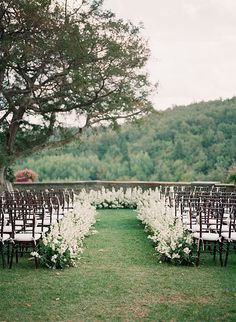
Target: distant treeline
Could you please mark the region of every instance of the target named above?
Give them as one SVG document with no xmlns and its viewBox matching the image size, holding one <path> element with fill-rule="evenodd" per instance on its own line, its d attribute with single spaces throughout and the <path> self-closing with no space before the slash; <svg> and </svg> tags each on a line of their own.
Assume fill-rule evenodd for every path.
<svg viewBox="0 0 236 322">
<path fill-rule="evenodd" d="M 217 181 L 225 181 L 227 177 L 227 171 L 235 163 L 236 157 L 236 98 L 221 100 L 192 104 L 188 106 L 180 106 L 161 112 L 156 112 L 134 124 L 124 124 L 115 130 L 107 128 L 98 128 L 86 132 L 82 142 L 77 142 L 56 150 L 49 150 L 20 161 L 15 166 L 15 170 L 27 167 L 32 169 L 38 173 L 40 181 L 59 180 L 127 180 L 190 181 L 202 180 Z"/>
</svg>

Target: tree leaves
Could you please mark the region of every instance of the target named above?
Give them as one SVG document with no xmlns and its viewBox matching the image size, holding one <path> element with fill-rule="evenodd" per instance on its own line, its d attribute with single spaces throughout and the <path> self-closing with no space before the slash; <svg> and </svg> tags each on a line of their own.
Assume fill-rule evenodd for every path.
<svg viewBox="0 0 236 322">
<path fill-rule="evenodd" d="M 153 89 L 142 69 L 149 56 L 149 51 L 145 42 L 140 35 L 140 28 L 116 18 L 111 12 L 102 9 L 102 1 L 82 1 L 76 9 L 65 8 L 48 0 L 41 1 L 33 0 L 25 1 L 11 0 L 4 0 L 0 8 L 0 99 L 1 103 L 0 120 L 7 121 L 8 127 L 0 123 L 0 130 L 5 136 L 5 154 L 11 155 L 11 160 L 31 151 L 25 147 L 37 146 L 36 150 L 50 146 L 50 138 L 57 139 L 57 145 L 66 143 L 64 137 L 54 136 L 54 129 L 58 127 L 59 114 L 78 110 L 88 114 L 88 126 L 103 122 L 107 124 L 115 122 L 119 119 L 132 119 L 150 112 L 152 107 L 148 97 Z M 73 140 L 73 135 L 67 137 L 67 141 Z M 55 119 L 50 118 L 53 114 Z"/>
</svg>

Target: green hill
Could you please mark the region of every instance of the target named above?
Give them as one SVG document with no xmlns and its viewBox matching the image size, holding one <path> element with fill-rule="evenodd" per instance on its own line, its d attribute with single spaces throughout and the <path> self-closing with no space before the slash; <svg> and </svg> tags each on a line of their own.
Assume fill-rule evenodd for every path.
<svg viewBox="0 0 236 322">
<path fill-rule="evenodd" d="M 24 160 L 15 165 L 15 169 L 27 167 L 32 169 L 39 173 L 39 180 L 120 180 L 124 179 L 139 180 L 184 181 L 200 180 L 225 181 L 228 168 L 236 162 L 236 98 L 198 103 L 187 106 L 180 106 L 161 112 L 156 112 L 142 120 L 137 124 L 124 124 L 117 130 L 99 128 L 85 134 L 82 144 L 76 142 L 61 149 L 46 151 Z"/>
</svg>

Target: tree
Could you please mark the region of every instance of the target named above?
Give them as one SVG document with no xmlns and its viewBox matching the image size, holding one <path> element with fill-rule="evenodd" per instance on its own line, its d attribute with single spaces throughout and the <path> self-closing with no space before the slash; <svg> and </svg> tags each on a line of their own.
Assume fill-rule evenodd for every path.
<svg viewBox="0 0 236 322">
<path fill-rule="evenodd" d="M 18 158 L 47 148 L 60 146 L 81 137 L 81 131 L 75 128 L 69 129 L 63 126 L 64 115 L 73 114 L 77 116 L 86 113 L 87 117 L 87 127 L 103 122 L 107 124 L 114 123 L 119 119 L 132 119 L 149 112 L 152 108 L 148 98 L 151 91 L 153 89 L 143 68 L 149 56 L 147 45 L 140 35 L 140 28 L 115 17 L 112 13 L 102 8 L 102 0 L 81 0 L 77 8 L 70 8 L 65 0 L 65 5 L 61 5 L 51 0 L 3 0 L 0 5 L 0 144 L 0 184 L 3 185 L 7 165 L 11 164 Z"/>
</svg>

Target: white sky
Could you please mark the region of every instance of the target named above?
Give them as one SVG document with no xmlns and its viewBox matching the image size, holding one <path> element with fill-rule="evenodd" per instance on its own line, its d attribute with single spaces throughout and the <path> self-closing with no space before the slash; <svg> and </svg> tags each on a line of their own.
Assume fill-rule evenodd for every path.
<svg viewBox="0 0 236 322">
<path fill-rule="evenodd" d="M 104 6 L 117 14 L 117 17 L 131 20 L 135 24 L 143 22 L 145 28 L 143 33 L 148 40 L 152 55 L 148 67 L 152 82 L 159 82 L 158 96 L 153 97 L 153 102 L 156 109 L 164 109 L 176 105 L 221 98 L 230 98 L 236 94 L 236 0 L 104 0 Z"/>
</svg>

